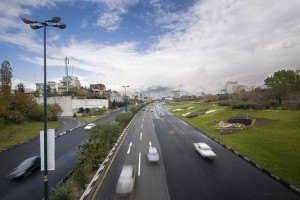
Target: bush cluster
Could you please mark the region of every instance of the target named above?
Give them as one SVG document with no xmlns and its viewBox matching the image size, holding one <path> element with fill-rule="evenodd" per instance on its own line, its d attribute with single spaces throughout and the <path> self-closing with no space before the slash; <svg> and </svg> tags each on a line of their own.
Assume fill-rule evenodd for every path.
<svg viewBox="0 0 300 200">
<path fill-rule="evenodd" d="M 21 93 L 16 93 L 18 94 L 1 95 L 0 98 L 0 127 L 2 127 L 6 125 L 4 124 L 11 123 L 21 123 L 25 121 L 41 121 L 43 118 L 43 106 L 38 104 L 36 100 L 33 96 Z M 51 120 L 57 120 L 57 118 L 61 115 L 62 111 L 61 107 L 57 104 L 52 104 L 54 105 L 48 105 L 48 119 Z"/>
</svg>

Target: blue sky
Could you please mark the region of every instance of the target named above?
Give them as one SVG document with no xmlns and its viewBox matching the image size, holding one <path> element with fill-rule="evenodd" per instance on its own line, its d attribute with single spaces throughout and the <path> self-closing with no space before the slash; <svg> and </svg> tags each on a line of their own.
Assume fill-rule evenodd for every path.
<svg viewBox="0 0 300 200">
<path fill-rule="evenodd" d="M 91 83 L 105 83 L 109 89 L 122 90 L 122 84 L 130 85 L 130 91 L 140 91 L 150 87 L 162 87 L 177 88 L 196 93 L 200 91 L 213 92 L 220 91 L 227 81 L 232 80 L 244 85 L 260 85 L 267 76 L 280 69 L 299 69 L 300 35 L 300 2 L 296 0 L 291 0 L 287 3 L 282 0 L 253 1 L 219 0 L 53 0 L 1 0 L 0 5 L 0 63 L 7 59 L 13 68 L 14 84 L 22 82 L 28 87 L 34 88 L 34 83 L 42 81 L 43 65 L 43 30 L 33 30 L 21 21 L 21 17 L 27 17 L 42 21 L 54 16 L 60 16 L 67 26 L 65 30 L 50 28 L 47 32 L 48 80 L 58 81 L 64 74 L 64 59 L 67 55 L 70 60 L 70 73 L 78 77 L 85 86 Z"/>
</svg>

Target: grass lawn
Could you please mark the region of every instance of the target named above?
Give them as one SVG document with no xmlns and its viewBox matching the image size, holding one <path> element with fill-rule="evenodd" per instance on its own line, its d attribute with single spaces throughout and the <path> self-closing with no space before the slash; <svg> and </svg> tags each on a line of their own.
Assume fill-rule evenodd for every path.
<svg viewBox="0 0 300 200">
<path fill-rule="evenodd" d="M 94 121 L 101 118 L 105 116 L 105 114 L 101 115 L 89 116 L 82 117 L 78 117 L 76 118 L 86 123 L 88 123 L 92 121 Z"/>
<path fill-rule="evenodd" d="M 227 107 L 223 107 L 192 102 L 170 102 L 164 106 L 167 108 L 178 117 L 194 125 L 194 126 L 229 146 L 273 173 L 286 180 L 300 189 L 300 111 L 274 110 L 234 110 Z M 271 119 L 274 122 L 261 126 L 251 125 L 245 128 L 242 132 L 223 135 L 216 130 L 215 124 L 222 120 L 225 121 L 230 117 L 237 115 L 238 114 L 245 114 L 255 121 L 261 118 Z M 188 118 L 184 116 L 186 113 L 200 110 L 201 109 L 205 109 L 216 110 L 216 112 L 211 113 L 192 118 Z M 172 110 L 183 108 L 185 108 L 184 110 L 174 111 Z M 195 108 L 186 109 L 188 107 L 193 107 Z"/>
<path fill-rule="evenodd" d="M 23 142 L 34 138 L 39 137 L 39 133 L 43 128 L 43 122 L 25 122 L 21 124 L 10 124 L 6 125 L 6 127 L 0 129 L 0 149 L 4 149 L 9 147 Z M 49 121 L 48 124 L 48 128 L 51 129 L 55 129 L 60 127 L 61 122 L 57 121 Z"/>
</svg>

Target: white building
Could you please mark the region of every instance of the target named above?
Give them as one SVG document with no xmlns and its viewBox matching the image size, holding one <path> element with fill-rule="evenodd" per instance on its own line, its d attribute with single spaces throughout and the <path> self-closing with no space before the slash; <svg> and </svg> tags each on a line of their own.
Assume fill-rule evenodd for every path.
<svg viewBox="0 0 300 200">
<path fill-rule="evenodd" d="M 62 78 L 58 84 L 58 92 L 60 93 L 66 91 L 67 91 L 67 84 L 68 82 L 68 87 L 72 87 L 79 88 L 81 87 L 81 84 L 78 78 L 79 77 L 73 76 L 66 76 L 62 77 Z"/>
<path fill-rule="evenodd" d="M 123 99 L 121 95 L 117 93 L 111 93 L 110 96 L 110 101 L 113 102 L 113 101 L 118 102 L 123 102 Z"/>
<path fill-rule="evenodd" d="M 47 84 L 47 86 L 51 86 L 50 87 L 51 92 L 58 91 L 58 83 L 57 83 L 53 81 L 48 81 Z M 36 83 L 36 90 L 38 90 L 40 94 L 43 94 L 43 88 L 44 84 L 42 83 Z"/>
<path fill-rule="evenodd" d="M 56 103 L 60 105 L 63 111 L 62 114 L 62 116 L 73 116 L 81 107 L 84 108 L 108 108 L 108 100 L 106 99 L 81 99 L 73 98 L 69 96 L 58 96 L 56 97 L 48 97 L 47 100 L 48 104 L 52 104 Z M 43 99 L 44 98 L 40 97 L 36 99 L 39 104 L 43 104 Z"/>
<path fill-rule="evenodd" d="M 229 81 L 226 83 L 225 90 L 226 94 L 234 94 L 238 92 L 238 86 L 237 81 L 233 82 L 234 81 Z"/>
</svg>

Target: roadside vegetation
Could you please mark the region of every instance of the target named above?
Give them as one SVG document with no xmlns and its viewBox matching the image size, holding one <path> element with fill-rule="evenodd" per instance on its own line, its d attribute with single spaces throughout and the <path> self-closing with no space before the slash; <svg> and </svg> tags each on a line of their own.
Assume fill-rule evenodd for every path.
<svg viewBox="0 0 300 200">
<path fill-rule="evenodd" d="M 264 82 L 268 85 L 268 89 L 256 89 L 250 92 L 242 91 L 236 94 L 228 95 L 214 95 L 210 94 L 204 95 L 194 101 L 174 102 L 169 102 L 164 106 L 181 119 L 191 124 L 200 130 L 234 149 L 266 169 L 289 182 L 297 187 L 300 187 L 300 176 L 299 172 L 300 166 L 300 93 L 300 74 L 293 71 L 287 71 L 284 70 L 275 72 L 273 76 L 267 78 Z M 237 119 L 243 121 L 251 120 L 251 124 L 246 125 L 242 123 L 226 132 L 226 128 L 219 127 L 223 124 L 229 125 Z"/>
<path fill-rule="evenodd" d="M 43 118 L 43 105 L 39 105 L 34 97 L 28 94 L 25 94 L 25 84 L 19 83 L 13 90 L 11 87 L 12 70 L 8 61 L 4 61 L 1 65 L 0 72 L 0 149 L 7 148 L 11 146 L 39 136 L 39 131 L 44 128 L 42 124 Z M 60 125 L 60 123 L 56 121 L 62 112 L 61 108 L 57 103 L 52 105 L 48 105 L 48 118 L 49 128 L 58 128 Z"/>
<path fill-rule="evenodd" d="M 51 189 L 50 199 L 54 200 L 75 199 L 79 199 L 83 193 L 87 184 L 88 184 L 91 179 L 96 171 L 104 160 L 113 146 L 122 131 L 134 116 L 145 104 L 139 104 L 141 105 L 133 106 L 128 112 L 116 114 L 115 123 L 109 123 L 101 125 L 95 126 L 90 132 L 90 136 L 89 140 L 79 147 L 78 154 L 79 152 L 79 158 L 75 164 L 75 167 L 73 173 L 66 182 L 62 183 L 56 187 Z"/>
<path fill-rule="evenodd" d="M 74 116 L 74 117 L 78 117 L 76 118 L 86 123 L 88 123 L 92 121 L 94 121 L 103 117 L 107 112 L 108 111 L 104 108 L 86 108 L 85 109 L 81 107 L 76 115 L 75 113 Z"/>
</svg>

